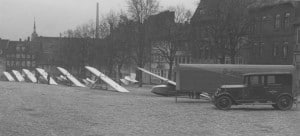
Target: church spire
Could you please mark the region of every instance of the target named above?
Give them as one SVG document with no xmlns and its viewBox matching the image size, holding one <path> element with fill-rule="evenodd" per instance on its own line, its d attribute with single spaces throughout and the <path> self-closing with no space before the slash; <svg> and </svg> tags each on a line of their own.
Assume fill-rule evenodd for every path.
<svg viewBox="0 0 300 136">
<path fill-rule="evenodd" d="M 33 33 L 36 33 L 36 26 L 35 17 L 34 19 L 34 29 Z"/>
<path fill-rule="evenodd" d="M 36 31 L 36 22 L 34 17 L 34 21 L 33 32 L 31 35 L 31 40 L 33 40 L 38 37 L 38 35 Z"/>
</svg>

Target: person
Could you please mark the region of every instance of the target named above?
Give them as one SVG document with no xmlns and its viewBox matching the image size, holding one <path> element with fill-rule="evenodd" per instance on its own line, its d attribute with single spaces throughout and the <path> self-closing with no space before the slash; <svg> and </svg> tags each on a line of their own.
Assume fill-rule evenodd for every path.
<svg viewBox="0 0 300 136">
<path fill-rule="evenodd" d="M 48 85 L 50 85 L 50 81 L 51 77 L 49 73 L 47 76 Z"/>
<path fill-rule="evenodd" d="M 39 83 L 39 76 L 37 72 L 35 75 L 37 81 L 35 82 L 38 83 Z"/>
</svg>

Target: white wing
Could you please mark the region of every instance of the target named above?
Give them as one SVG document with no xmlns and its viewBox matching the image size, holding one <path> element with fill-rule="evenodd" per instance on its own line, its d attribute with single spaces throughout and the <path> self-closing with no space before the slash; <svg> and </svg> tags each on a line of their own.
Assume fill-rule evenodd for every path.
<svg viewBox="0 0 300 136">
<path fill-rule="evenodd" d="M 138 67 L 138 69 L 148 74 L 160 79 L 166 82 L 168 82 L 168 83 L 176 86 L 176 82 L 172 81 L 168 79 L 155 74 L 150 72 L 151 71 L 146 70 L 142 68 Z"/>
<path fill-rule="evenodd" d="M 65 69 L 60 67 L 57 67 L 58 70 L 63 74 L 74 84 L 79 87 L 87 87 L 84 85 L 80 82 L 71 74 Z"/>
<path fill-rule="evenodd" d="M 85 66 L 85 68 L 95 75 L 95 76 L 100 77 L 101 81 L 102 80 L 118 91 L 121 92 L 129 92 L 128 90 L 121 86 L 105 75 L 99 71 L 95 68 L 89 66 Z"/>
</svg>

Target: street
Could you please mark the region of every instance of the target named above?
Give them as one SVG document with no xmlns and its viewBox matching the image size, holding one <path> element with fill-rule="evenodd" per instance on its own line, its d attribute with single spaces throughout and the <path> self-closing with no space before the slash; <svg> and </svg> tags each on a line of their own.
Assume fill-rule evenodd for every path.
<svg viewBox="0 0 300 136">
<path fill-rule="evenodd" d="M 84 88 L 71 87 L 11 82 L 0 82 L 0 136 L 124 136 L 122 135 L 151 136 L 157 135 L 164 136 L 172 136 L 174 135 L 185 136 L 189 135 L 194 136 L 231 136 L 235 135 L 248 136 L 270 135 L 274 136 L 291 135 L 289 136 L 300 135 L 300 110 L 294 108 L 290 111 L 279 111 L 275 110 L 270 106 L 233 106 L 232 110 L 228 111 L 217 110 L 212 104 L 197 100 L 192 100 L 185 98 L 180 98 L 177 104 L 173 97 L 162 97 L 152 94 L 149 87 L 140 88 L 134 87 L 128 87 L 129 93 L 120 93 L 109 91 Z"/>
</svg>

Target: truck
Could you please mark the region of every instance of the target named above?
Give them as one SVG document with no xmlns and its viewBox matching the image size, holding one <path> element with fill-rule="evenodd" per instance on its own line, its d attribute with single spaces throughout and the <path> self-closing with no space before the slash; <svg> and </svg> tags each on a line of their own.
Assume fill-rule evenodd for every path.
<svg viewBox="0 0 300 136">
<path fill-rule="evenodd" d="M 286 110 L 290 109 L 290 103 L 295 102 L 299 87 L 298 88 L 299 79 L 296 73 L 296 68 L 292 65 L 244 65 L 222 64 L 180 64 L 175 68 L 176 94 L 194 95 L 196 97 L 204 93 L 209 94 L 217 108 L 224 110 L 230 109 L 231 105 L 250 104 L 269 104 L 277 109 Z M 249 78 L 255 77 L 259 77 L 260 87 L 256 87 L 252 85 Z M 276 84 L 266 84 L 272 81 L 266 79 L 272 76 L 274 81 L 276 79 Z M 288 101 L 288 106 L 280 105 L 280 101 Z M 176 96 L 176 102 L 177 100 L 177 95 Z"/>
</svg>

